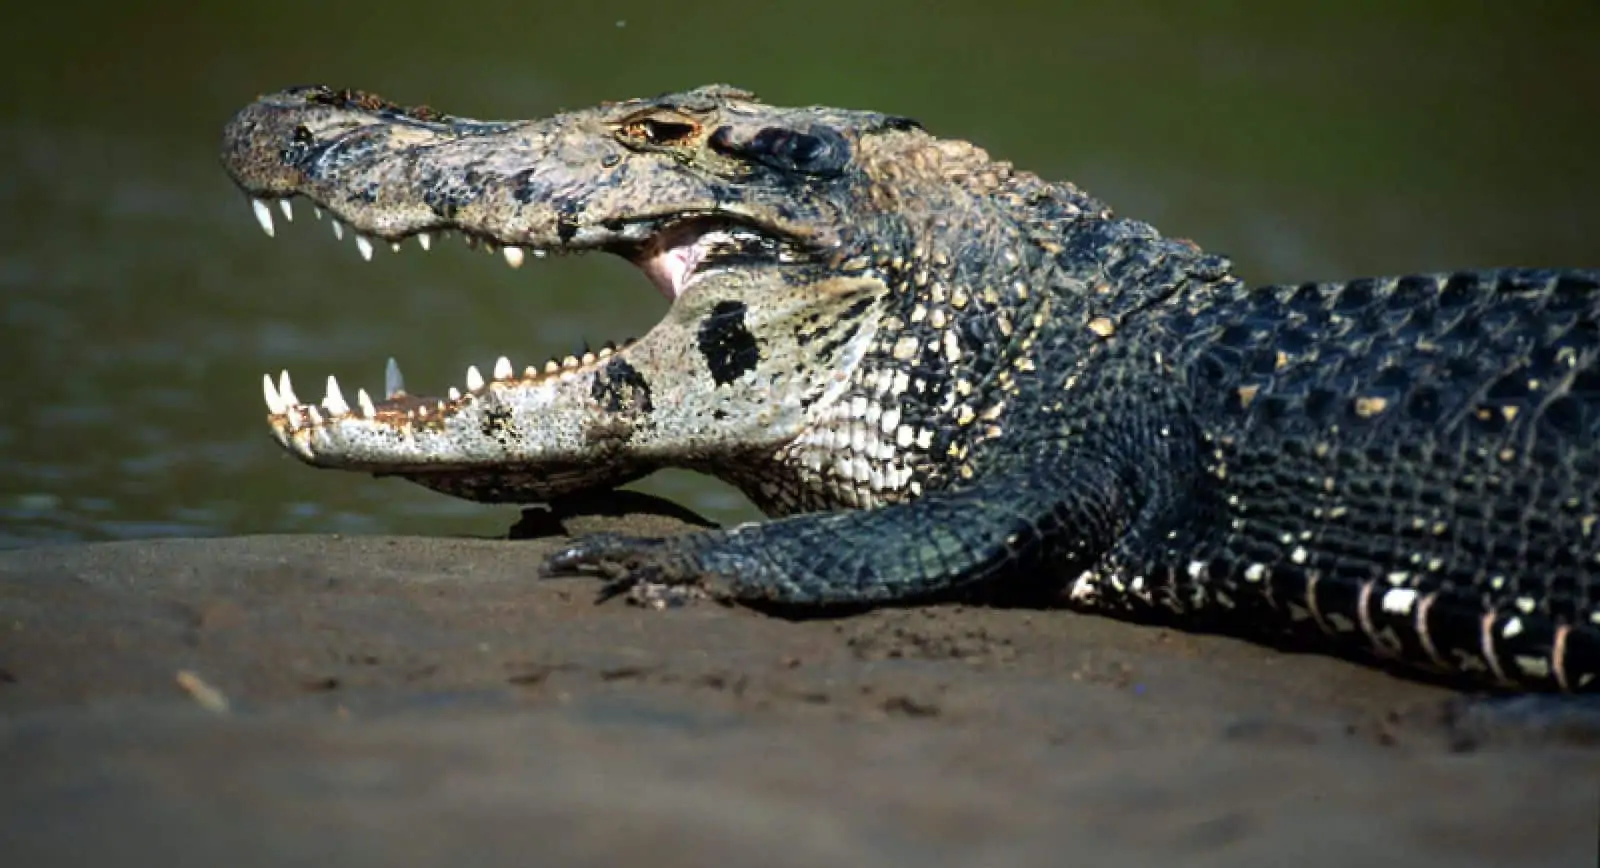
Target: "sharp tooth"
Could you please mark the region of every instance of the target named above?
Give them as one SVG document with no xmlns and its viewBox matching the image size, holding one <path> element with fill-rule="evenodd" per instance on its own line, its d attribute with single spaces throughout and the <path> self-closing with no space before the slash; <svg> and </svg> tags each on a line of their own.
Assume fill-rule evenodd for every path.
<svg viewBox="0 0 1600 868">
<path fill-rule="evenodd" d="M 331 222 L 333 233 L 337 240 L 342 240 L 344 236 L 344 225 L 338 220 L 336 219 Z"/>
<path fill-rule="evenodd" d="M 422 232 L 416 236 L 419 244 L 424 251 L 427 251 L 431 249 L 432 238 L 430 234 L 426 232 Z"/>
<path fill-rule="evenodd" d="M 520 268 L 524 261 L 524 253 L 521 248 L 508 246 L 502 249 L 502 253 L 505 260 L 508 265 L 513 268 Z"/>
<path fill-rule="evenodd" d="M 318 220 L 321 220 L 323 217 L 323 212 L 320 206 L 313 204 L 312 208 L 313 208 L 314 217 Z"/>
<path fill-rule="evenodd" d="M 320 412 L 316 405 L 308 405 L 306 409 L 313 426 L 321 426 L 324 421 Z"/>
<path fill-rule="evenodd" d="M 263 392 L 265 400 L 271 414 L 280 415 L 285 412 L 286 407 L 275 386 L 271 374 L 263 374 Z"/>
<path fill-rule="evenodd" d="M 278 386 L 278 392 L 281 400 L 288 409 L 299 405 L 299 401 L 293 390 L 290 376 L 287 370 L 281 370 Z"/>
<path fill-rule="evenodd" d="M 286 221 L 292 222 L 294 218 L 292 206 L 290 199 L 278 199 L 279 207 Z"/>
<path fill-rule="evenodd" d="M 474 364 L 467 369 L 466 376 L 466 382 L 467 388 L 471 391 L 476 391 L 482 389 L 485 384 L 484 378 Z"/>
<path fill-rule="evenodd" d="M 327 381 L 325 396 L 321 404 L 331 414 L 335 416 L 343 415 L 350 412 L 350 407 L 343 396 L 336 378 L 330 374 Z"/>
<path fill-rule="evenodd" d="M 592 365 L 597 359 L 595 354 L 591 352 L 586 352 L 582 357 L 581 361 L 585 365 Z"/>
<path fill-rule="evenodd" d="M 562 360 L 562 366 L 568 368 L 577 366 L 579 362 L 575 356 L 569 355 Z"/>
<path fill-rule="evenodd" d="M 288 426 L 291 431 L 299 430 L 303 423 L 297 408 L 292 408 L 286 415 L 286 419 Z"/>
<path fill-rule="evenodd" d="M 461 392 L 457 388 L 452 386 L 447 391 L 447 396 L 450 401 L 459 401 L 461 398 Z"/>
<path fill-rule="evenodd" d="M 363 415 L 367 417 L 372 417 L 376 415 L 377 411 L 375 406 L 370 396 L 364 388 L 358 389 L 358 405 Z"/>
<path fill-rule="evenodd" d="M 405 392 L 405 385 L 403 375 L 397 361 L 391 356 L 387 361 L 385 375 L 385 391 L 386 397 L 392 399 Z"/>
<path fill-rule="evenodd" d="M 545 373 L 556 373 L 560 368 L 559 364 L 556 360 L 552 359 L 545 363 L 544 370 Z"/>
<path fill-rule="evenodd" d="M 447 404 L 442 400 L 437 402 L 437 411 L 442 414 L 447 412 L 448 408 Z"/>
<path fill-rule="evenodd" d="M 608 358 L 613 354 L 614 348 L 608 344 L 608 345 L 602 347 L 598 354 L 599 358 Z"/>
<path fill-rule="evenodd" d="M 401 244 L 397 241 L 392 241 L 390 244 L 391 251 L 395 253 L 399 253 L 401 249 Z"/>
<path fill-rule="evenodd" d="M 493 370 L 493 375 L 496 380 L 509 380 L 514 376 L 514 372 L 512 364 L 507 356 L 502 356 L 497 361 Z"/>
<path fill-rule="evenodd" d="M 535 379 L 538 375 L 537 370 L 531 365 L 524 368 L 523 377 L 526 379 Z"/>
<path fill-rule="evenodd" d="M 543 258 L 547 255 L 547 251 L 539 248 L 535 248 L 532 252 L 536 258 Z"/>
<path fill-rule="evenodd" d="M 275 229 L 272 214 L 266 202 L 259 199 L 252 199 L 252 206 L 257 222 L 268 237 L 275 237 Z"/>
<path fill-rule="evenodd" d="M 356 238 L 356 245 L 360 254 L 364 260 L 371 261 L 374 252 L 371 240 L 364 236 L 358 234 Z"/>
</svg>

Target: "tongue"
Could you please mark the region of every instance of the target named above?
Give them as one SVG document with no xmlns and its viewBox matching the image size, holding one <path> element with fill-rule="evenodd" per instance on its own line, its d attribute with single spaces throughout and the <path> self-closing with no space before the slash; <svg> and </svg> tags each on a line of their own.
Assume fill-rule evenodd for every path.
<svg viewBox="0 0 1600 868">
<path fill-rule="evenodd" d="M 689 276 L 703 256 L 703 249 L 691 238 L 688 243 L 654 250 L 645 254 L 636 264 L 669 301 L 675 300 L 682 292 Z"/>
</svg>

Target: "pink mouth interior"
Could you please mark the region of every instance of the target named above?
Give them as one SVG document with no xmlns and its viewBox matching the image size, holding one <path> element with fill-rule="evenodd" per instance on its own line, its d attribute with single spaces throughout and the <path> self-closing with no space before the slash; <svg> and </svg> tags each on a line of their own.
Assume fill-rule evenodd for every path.
<svg viewBox="0 0 1600 868">
<path fill-rule="evenodd" d="M 667 299 L 673 301 L 682 294 L 688 283 L 689 278 L 706 253 L 704 247 L 698 243 L 700 236 L 682 237 L 683 233 L 673 233 L 680 236 L 677 240 L 684 243 L 672 244 L 673 239 L 663 238 L 653 242 L 636 264 Z"/>
</svg>

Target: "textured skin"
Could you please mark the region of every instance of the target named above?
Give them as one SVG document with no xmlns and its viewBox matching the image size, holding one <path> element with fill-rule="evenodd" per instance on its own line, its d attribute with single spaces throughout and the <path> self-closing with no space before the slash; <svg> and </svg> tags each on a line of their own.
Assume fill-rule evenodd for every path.
<svg viewBox="0 0 1600 868">
<path fill-rule="evenodd" d="M 767 107 L 732 89 L 712 88 L 512 125 L 447 120 L 348 94 L 277 94 L 240 113 L 225 138 L 224 164 L 254 197 L 308 196 L 362 232 L 394 241 L 422 230 L 458 229 L 492 242 L 555 250 L 599 247 L 639 260 L 632 240 L 692 215 L 721 214 L 774 240 L 764 251 L 725 261 L 681 294 L 665 321 L 637 344 L 560 374 L 501 378 L 419 418 L 402 395 L 367 413 L 317 413 L 298 402 L 268 419 L 280 441 L 310 463 L 401 476 L 485 501 L 531 499 L 613 484 L 667 464 L 706 470 L 740 485 L 774 520 L 662 540 L 602 537 L 579 540 L 549 564 L 553 571 L 597 570 L 624 583 L 692 584 L 724 599 L 806 606 L 913 601 L 968 588 L 1026 586 L 1098 610 L 1172 614 L 1182 623 L 1312 635 L 1482 686 L 1593 691 L 1600 668 L 1600 271 L 1515 270 L 1251 288 L 1232 275 L 1228 261 L 1113 213 L 1069 184 L 1051 184 L 884 114 Z M 282 147 L 308 122 L 336 111 L 312 140 L 362 129 L 362 154 L 330 171 Z M 676 119 L 670 148 L 636 138 L 639 116 Z M 473 189 L 447 209 L 423 205 L 446 180 Z M 498 412 L 498 447 L 480 441 Z M 431 152 L 414 144 L 424 134 L 444 143 Z"/>
</svg>

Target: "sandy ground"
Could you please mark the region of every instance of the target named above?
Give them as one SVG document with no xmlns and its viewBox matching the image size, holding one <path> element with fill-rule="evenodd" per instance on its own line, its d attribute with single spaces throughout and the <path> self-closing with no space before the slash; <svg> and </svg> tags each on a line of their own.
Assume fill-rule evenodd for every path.
<svg viewBox="0 0 1600 868">
<path fill-rule="evenodd" d="M 1096 865 L 1594 865 L 1600 829 L 1600 749 L 1498 737 L 1452 719 L 1453 694 L 1350 662 L 1066 612 L 933 606 L 798 623 L 708 603 L 663 611 L 596 599 L 593 580 L 538 581 L 537 564 L 554 541 L 307 537 L 256 537 L 68 546 L 0 553 L 0 849 L 6 864 L 229 865 Z M 569 530 L 669 531 L 681 526 L 659 515 L 569 520 Z"/>
</svg>

